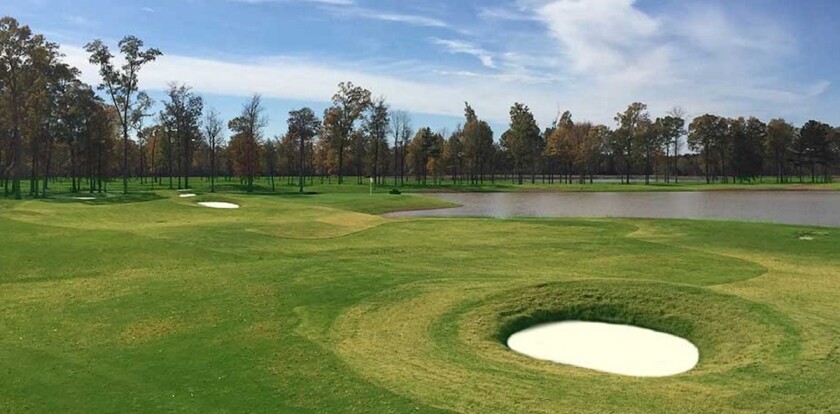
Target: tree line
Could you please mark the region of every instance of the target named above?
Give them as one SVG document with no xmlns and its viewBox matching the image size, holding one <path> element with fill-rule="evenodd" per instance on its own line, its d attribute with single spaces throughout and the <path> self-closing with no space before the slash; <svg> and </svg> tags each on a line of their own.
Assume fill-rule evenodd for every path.
<svg viewBox="0 0 840 414">
<path fill-rule="evenodd" d="M 663 116 L 654 118 L 644 103 L 633 103 L 615 116 L 613 126 L 575 121 L 568 110 L 542 129 L 527 104 L 513 103 L 508 128 L 497 139 L 490 125 L 466 102 L 463 121 L 452 132 L 424 127 L 414 129 L 408 112 L 392 110 L 386 100 L 351 82 L 342 82 L 321 118 L 310 108 L 293 109 L 287 116 L 288 132 L 278 137 L 266 137 L 267 114 L 259 94 L 249 98 L 236 118 L 225 120 L 187 85 L 172 82 L 167 89 L 160 112 L 151 112 L 155 102 L 139 87 L 138 76 L 143 67 L 163 54 L 155 48 L 145 48 L 142 40 L 129 35 L 118 43 L 118 57 L 99 39 L 85 45 L 92 64 L 98 67 L 101 83 L 92 87 L 79 80 L 79 71 L 63 62 L 59 46 L 8 16 L 0 20 L 0 182 L 6 197 L 46 197 L 52 180 L 70 180 L 71 191 L 103 192 L 119 177 L 125 193 L 131 177 L 151 187 L 189 188 L 191 176 L 208 178 L 213 192 L 219 176 L 228 182 L 236 179 L 250 192 L 257 177 L 268 177 L 273 191 L 279 177 L 302 191 L 316 180 L 344 184 L 349 176 L 361 184 L 367 176 L 377 185 L 479 184 L 506 180 L 516 183 L 591 183 L 602 176 L 619 177 L 624 184 L 634 180 L 674 182 L 685 176 L 703 176 L 707 182 L 748 182 L 772 175 L 777 182 L 829 182 L 840 164 L 840 129 L 812 119 L 798 128 L 782 119 L 732 118 L 706 114 L 687 121 L 685 111 L 676 107 Z"/>
</svg>

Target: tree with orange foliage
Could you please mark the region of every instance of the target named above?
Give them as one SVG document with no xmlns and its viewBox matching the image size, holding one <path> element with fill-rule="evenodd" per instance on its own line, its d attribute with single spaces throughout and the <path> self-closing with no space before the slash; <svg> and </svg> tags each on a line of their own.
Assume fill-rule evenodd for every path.
<svg viewBox="0 0 840 414">
<path fill-rule="evenodd" d="M 244 181 L 248 192 L 253 192 L 253 186 L 254 178 L 258 176 L 260 163 L 260 150 L 263 130 L 267 122 L 265 117 L 260 95 L 254 95 L 249 102 L 244 105 L 240 116 L 230 121 L 227 127 L 233 132 L 233 136 L 230 140 L 229 151 L 234 163 L 234 173 Z"/>
</svg>

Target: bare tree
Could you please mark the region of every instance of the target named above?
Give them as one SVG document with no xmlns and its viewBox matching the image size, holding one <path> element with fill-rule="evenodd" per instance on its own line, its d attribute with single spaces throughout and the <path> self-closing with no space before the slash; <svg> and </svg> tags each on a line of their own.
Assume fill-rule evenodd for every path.
<svg viewBox="0 0 840 414">
<path fill-rule="evenodd" d="M 678 178 L 679 174 L 678 167 L 679 156 L 682 146 L 682 140 L 686 133 L 685 124 L 685 119 L 687 112 L 682 106 L 676 106 L 667 112 L 667 115 L 676 121 L 676 123 L 681 124 L 678 134 L 673 135 L 669 143 L 666 143 L 666 156 L 667 158 L 669 151 L 673 159 L 672 170 L 674 182 L 678 184 Z"/>
<path fill-rule="evenodd" d="M 300 193 L 304 192 L 306 148 L 311 141 L 320 131 L 321 122 L 310 108 L 302 108 L 302 109 L 289 112 L 288 125 L 288 135 L 299 142 L 299 160 L 300 164 L 299 171 L 299 183 Z"/>
<path fill-rule="evenodd" d="M 381 163 L 380 154 L 388 149 L 387 138 L 390 120 L 389 108 L 384 98 L 380 97 L 373 102 L 370 113 L 365 122 L 364 129 L 368 136 L 368 141 L 371 147 L 369 152 L 371 157 L 371 175 L 375 185 L 380 185 L 380 176 L 386 175 L 379 168 Z"/>
<path fill-rule="evenodd" d="M 343 169 L 345 150 L 356 127 L 356 123 L 371 104 L 371 92 L 363 88 L 355 86 L 352 82 L 341 82 L 339 86 L 339 90 L 332 98 L 333 106 L 327 109 L 324 118 L 324 127 L 329 131 L 328 135 L 332 140 L 338 156 L 338 183 L 343 185 Z"/>
<path fill-rule="evenodd" d="M 122 169 L 124 194 L 128 192 L 128 148 L 129 132 L 136 127 L 138 103 L 143 101 L 137 97 L 145 94 L 139 90 L 138 72 L 146 64 L 153 61 L 163 54 L 157 49 L 151 48 L 146 50 L 142 50 L 144 43 L 139 38 L 132 36 L 126 36 L 118 44 L 120 51 L 124 56 L 125 62 L 118 70 L 114 65 L 113 61 L 114 57 L 107 46 L 99 38 L 85 46 L 86 51 L 91 54 L 90 63 L 99 66 L 99 71 L 103 81 L 99 88 L 107 91 L 117 109 L 118 119 L 122 127 L 123 143 L 123 162 Z"/>
<path fill-rule="evenodd" d="M 240 116 L 228 122 L 228 128 L 234 132 L 229 147 L 234 157 L 234 165 L 238 175 L 246 181 L 247 192 L 252 192 L 254 179 L 258 172 L 260 147 L 263 137 L 263 130 L 267 124 L 267 119 L 264 114 L 264 110 L 260 95 L 256 94 L 243 106 Z"/>
<path fill-rule="evenodd" d="M 210 155 L 211 167 L 210 171 L 211 189 L 211 193 L 215 191 L 215 180 L 217 171 L 216 162 L 216 157 L 217 149 L 223 138 L 224 123 L 220 115 L 216 110 L 211 108 L 206 114 L 204 120 L 204 131 L 210 150 Z"/>
<path fill-rule="evenodd" d="M 405 111 L 400 111 L 391 112 L 391 133 L 394 139 L 394 186 L 398 185 L 398 176 L 400 185 L 404 182 L 405 172 L 404 166 L 406 157 L 406 145 L 408 141 L 412 136 L 411 119 L 410 115 Z"/>
</svg>

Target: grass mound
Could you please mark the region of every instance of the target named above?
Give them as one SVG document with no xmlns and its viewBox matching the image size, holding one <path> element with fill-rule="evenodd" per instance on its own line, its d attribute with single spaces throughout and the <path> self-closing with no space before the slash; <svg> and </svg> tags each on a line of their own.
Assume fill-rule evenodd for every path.
<svg viewBox="0 0 840 414">
<path fill-rule="evenodd" d="M 752 364 L 757 360 L 768 361 L 767 356 L 776 355 L 785 358 L 795 355 L 799 338 L 791 322 L 770 308 L 746 301 L 738 297 L 716 293 L 701 288 L 652 282 L 604 281 L 581 281 L 542 285 L 509 293 L 504 297 L 476 310 L 469 317 L 475 330 L 474 334 L 504 345 L 513 333 L 541 323 L 570 320 L 632 325 L 686 338 L 697 345 L 701 352 L 701 364 L 691 375 L 700 376 L 704 373 L 737 369 Z M 739 334 L 743 330 L 758 333 L 750 338 Z"/>
<path fill-rule="evenodd" d="M 832 230 L 750 223 L 636 220 L 535 220 L 444 219 L 392 220 L 377 215 L 391 210 L 442 207 L 447 204 L 419 197 L 381 194 L 265 195 L 210 195 L 198 189 L 196 199 L 183 200 L 166 190 L 146 202 L 118 204 L 40 200 L 0 201 L 0 350 L 0 369 L 8 379 L 0 389 L 2 412 L 123 412 L 128 411 L 243 412 L 686 412 L 832 412 L 840 410 L 839 298 L 840 242 Z M 536 361 L 508 350 L 502 340 L 520 326 L 563 318 L 629 323 L 687 337 L 702 350 L 698 368 L 678 377 L 637 380 Z M 201 200 L 233 202 L 244 207 L 230 214 L 194 206 Z M 815 240 L 798 241 L 806 233 Z"/>
<path fill-rule="evenodd" d="M 735 404 L 734 399 L 721 398 L 728 390 L 763 383 L 780 371 L 795 369 L 801 339 L 792 322 L 771 308 L 735 297 L 692 286 L 629 280 L 587 280 L 544 284 L 511 289 L 460 285 L 442 289 L 423 287 L 412 293 L 400 289 L 373 303 L 345 314 L 337 328 L 336 336 L 347 337 L 338 343 L 338 350 L 353 367 L 387 388 L 460 412 L 468 411 L 521 412 L 528 401 L 538 401 L 539 412 L 562 412 L 570 406 L 587 407 L 585 411 L 602 412 L 618 406 L 624 412 L 666 412 L 676 404 L 683 408 L 702 405 L 704 401 L 719 400 L 724 404 Z M 669 380 L 625 378 L 533 359 L 513 352 L 505 344 L 511 334 L 536 324 L 564 320 L 580 320 L 634 325 L 684 337 L 699 347 L 701 362 L 694 370 Z M 454 303 L 453 289 L 472 299 Z M 395 297 L 403 297 L 399 306 L 387 306 Z M 605 400 L 604 395 L 620 395 L 619 402 L 613 397 Z"/>
</svg>

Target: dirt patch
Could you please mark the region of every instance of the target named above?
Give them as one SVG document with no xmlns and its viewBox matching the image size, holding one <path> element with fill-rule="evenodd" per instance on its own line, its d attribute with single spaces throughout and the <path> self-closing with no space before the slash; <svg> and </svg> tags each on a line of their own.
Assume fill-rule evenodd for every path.
<svg viewBox="0 0 840 414">
<path fill-rule="evenodd" d="M 121 342 L 128 344 L 141 344 L 151 342 L 167 335 L 177 330 L 180 323 L 173 319 L 150 319 L 136 322 L 128 326 L 120 335 Z"/>
</svg>

